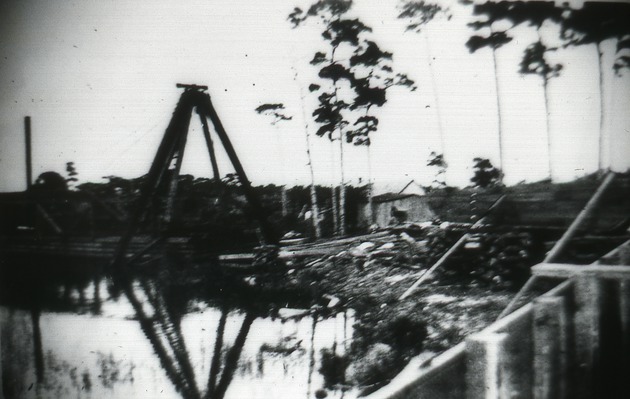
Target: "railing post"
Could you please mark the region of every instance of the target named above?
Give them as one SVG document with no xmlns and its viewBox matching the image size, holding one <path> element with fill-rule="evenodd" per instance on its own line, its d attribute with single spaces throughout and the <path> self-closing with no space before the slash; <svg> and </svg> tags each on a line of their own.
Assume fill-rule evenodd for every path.
<svg viewBox="0 0 630 399">
<path fill-rule="evenodd" d="M 600 339 L 601 331 L 600 318 L 603 299 L 603 281 L 591 274 L 582 274 L 575 277 L 574 295 L 575 299 L 574 332 L 575 354 L 574 352 L 575 370 L 573 381 L 575 391 L 573 397 L 578 398 L 589 398 L 596 397 L 597 382 L 596 376 L 600 366 Z"/>
<path fill-rule="evenodd" d="M 466 399 L 497 399 L 507 397 L 503 383 L 504 375 L 502 366 L 506 350 L 505 346 L 508 335 L 504 333 L 484 333 L 474 335 L 466 341 Z"/>
<path fill-rule="evenodd" d="M 539 297 L 533 303 L 533 395 L 533 399 L 561 399 L 567 397 L 568 375 L 568 314 L 565 297 Z"/>
<path fill-rule="evenodd" d="M 621 341 L 622 346 L 621 351 L 621 363 L 622 369 L 620 375 L 625 376 L 630 376 L 630 280 L 621 280 L 619 283 L 619 307 L 621 326 Z M 621 380 L 622 388 L 626 392 L 630 392 L 630 380 L 627 379 L 622 381 Z"/>
</svg>

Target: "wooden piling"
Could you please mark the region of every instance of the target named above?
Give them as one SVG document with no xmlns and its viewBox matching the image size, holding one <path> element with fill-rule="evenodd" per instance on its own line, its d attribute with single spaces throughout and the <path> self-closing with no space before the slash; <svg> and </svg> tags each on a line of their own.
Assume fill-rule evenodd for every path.
<svg viewBox="0 0 630 399">
<path fill-rule="evenodd" d="M 585 274 L 576 276 L 575 281 L 574 298 L 576 307 L 574 317 L 574 358 L 575 366 L 572 380 L 575 390 L 573 397 L 578 398 L 589 398 L 596 397 L 597 382 L 595 377 L 600 365 L 600 342 L 599 338 L 601 332 L 600 317 L 603 299 L 603 282 L 594 275 Z"/>
<path fill-rule="evenodd" d="M 630 376 L 630 280 L 626 279 L 619 282 L 619 292 L 618 290 L 619 300 L 620 323 L 621 331 L 621 365 L 620 376 Z M 621 381 L 621 391 L 630 392 L 630 379 L 625 379 Z"/>
<path fill-rule="evenodd" d="M 560 399 L 567 398 L 568 374 L 568 329 L 569 323 L 565 297 L 539 297 L 533 303 L 533 373 L 534 377 L 533 392 L 533 399 Z"/>
<path fill-rule="evenodd" d="M 470 337 L 466 342 L 466 399 L 497 399 L 507 397 L 505 387 L 502 383 L 503 377 L 502 363 L 504 359 L 507 334 L 501 333 L 482 333 Z"/>
</svg>

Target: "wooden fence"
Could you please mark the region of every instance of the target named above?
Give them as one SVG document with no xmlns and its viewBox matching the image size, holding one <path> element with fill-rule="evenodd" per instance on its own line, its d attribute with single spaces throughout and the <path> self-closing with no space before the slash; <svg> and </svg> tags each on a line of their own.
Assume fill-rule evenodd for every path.
<svg viewBox="0 0 630 399">
<path fill-rule="evenodd" d="M 540 277 L 566 280 L 550 291 L 470 337 L 460 344 L 423 365 L 412 364 L 387 386 L 368 396 L 371 399 L 446 398 L 630 398 L 630 266 L 608 266 L 595 264 L 587 266 L 545 263 L 532 267 L 532 273 Z"/>
</svg>

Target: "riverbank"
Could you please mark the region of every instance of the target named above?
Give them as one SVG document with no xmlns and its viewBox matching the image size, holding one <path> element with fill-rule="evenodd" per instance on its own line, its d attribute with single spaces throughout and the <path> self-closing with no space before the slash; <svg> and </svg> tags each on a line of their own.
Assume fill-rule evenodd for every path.
<svg viewBox="0 0 630 399">
<path fill-rule="evenodd" d="M 423 353 L 427 356 L 444 351 L 462 341 L 465 336 L 480 330 L 494 321 L 508 303 L 514 292 L 523 282 L 523 276 L 513 272 L 519 267 L 518 262 L 513 262 L 508 274 L 497 260 L 492 267 L 481 270 L 476 266 L 488 259 L 488 255 L 479 248 L 503 240 L 506 248 L 516 238 L 524 267 L 535 262 L 534 244 L 525 233 L 501 232 L 485 233 L 485 242 L 478 237 L 472 240 L 466 249 L 443 268 L 436 271 L 406 299 L 399 298 L 441 255 L 459 237 L 466 226 L 452 226 L 444 225 L 406 231 L 402 229 L 382 231 L 375 234 L 317 245 L 319 253 L 293 251 L 294 255 L 308 254 L 304 256 L 288 257 L 273 270 L 253 275 L 232 276 L 235 287 L 231 293 L 242 292 L 241 296 L 260 299 L 269 303 L 272 312 L 299 303 L 307 313 L 330 314 L 351 309 L 355 312 L 354 333 L 348 350 L 342 357 L 332 353 L 323 355 L 329 357 L 328 387 L 359 387 L 365 394 L 385 384 L 399 372 L 411 358 Z M 505 249 L 495 248 L 495 259 L 505 254 Z"/>
<path fill-rule="evenodd" d="M 514 227 L 481 226 L 473 231 L 463 246 L 405 299 L 399 299 L 471 226 L 445 223 L 440 225 L 400 226 L 371 234 L 281 248 L 279 260 L 252 267 L 224 264 L 216 260 L 191 262 L 186 255 L 166 249 L 160 257 L 134 264 L 131 270 L 136 286 L 160 292 L 167 307 L 166 319 L 179 320 L 183 315 L 198 312 L 206 305 L 237 314 L 250 314 L 257 318 L 271 318 L 281 322 L 307 320 L 311 324 L 350 313 L 353 317 L 339 321 L 347 333 L 332 346 L 319 347 L 313 357 L 318 359 L 317 373 L 323 379 L 317 395 L 333 397 L 346 390 L 368 393 L 387 383 L 414 357 L 429 358 L 454 346 L 467 336 L 482 329 L 494 321 L 529 275 L 529 267 L 539 262 L 548 248 L 549 233 Z M 85 260 L 65 261 L 57 265 L 43 259 L 39 263 L 29 261 L 2 268 L 2 303 L 13 308 L 30 309 L 34 306 L 44 311 L 99 314 L 102 300 L 115 301 L 124 293 L 108 282 L 107 265 Z M 584 262 L 615 243 L 615 239 L 599 237 L 595 249 L 589 247 Z M 580 249 L 580 245 L 571 247 L 571 254 Z M 252 330 L 252 336 L 265 332 Z"/>
</svg>

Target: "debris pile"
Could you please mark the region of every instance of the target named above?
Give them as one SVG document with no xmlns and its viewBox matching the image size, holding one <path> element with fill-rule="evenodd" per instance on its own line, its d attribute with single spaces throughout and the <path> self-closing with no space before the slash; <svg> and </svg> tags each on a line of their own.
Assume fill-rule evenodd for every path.
<svg viewBox="0 0 630 399">
<path fill-rule="evenodd" d="M 428 279 L 408 299 L 400 300 L 400 296 L 438 260 L 470 229 L 470 225 L 444 224 L 439 225 L 407 226 L 358 237 L 319 242 L 314 245 L 285 247 L 280 250 L 285 267 L 275 271 L 274 277 L 257 275 L 257 288 L 300 291 L 311 299 L 310 309 L 304 309 L 305 313 L 331 314 L 343 309 L 353 309 L 356 315 L 352 343 L 340 359 L 338 354 L 321 354 L 331 362 L 330 370 L 337 370 L 328 378 L 329 386 L 357 386 L 366 392 L 376 389 L 386 383 L 413 357 L 426 352 L 437 353 L 452 347 L 468 335 L 490 324 L 507 304 L 511 295 L 509 290 L 519 273 L 533 263 L 533 239 L 525 234 L 519 233 L 478 230 Z M 513 261 L 518 266 L 514 271 L 510 265 Z"/>
<path fill-rule="evenodd" d="M 542 255 L 542 243 L 536 242 L 533 236 L 527 232 L 505 231 L 492 231 L 485 227 L 485 231 L 478 231 L 469 235 L 462 248 L 456 251 L 437 272 L 435 276 L 447 283 L 471 283 L 495 289 L 514 289 L 521 285 L 529 275 L 529 267 L 539 261 Z M 446 224 L 438 226 L 425 226 L 394 231 L 387 235 L 381 235 L 348 243 L 333 254 L 318 258 L 305 266 L 308 267 L 327 262 L 351 263 L 357 271 L 375 270 L 381 268 L 392 268 L 419 271 L 428 269 L 466 232 L 462 226 Z M 401 276 L 388 276 L 386 280 L 387 284 L 394 284 L 403 279 Z"/>
<path fill-rule="evenodd" d="M 464 250 L 453 256 L 451 261 L 445 266 L 442 272 L 443 278 L 449 280 L 468 281 L 497 289 L 518 289 L 529 277 L 529 267 L 541 260 L 543 253 L 542 243 L 536 241 L 530 233 L 509 231 L 506 232 L 488 232 L 471 235 L 464 246 Z"/>
</svg>

